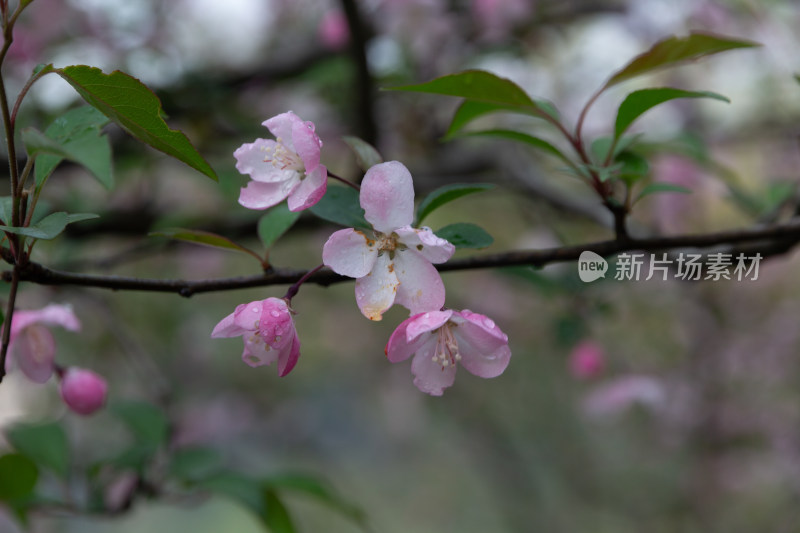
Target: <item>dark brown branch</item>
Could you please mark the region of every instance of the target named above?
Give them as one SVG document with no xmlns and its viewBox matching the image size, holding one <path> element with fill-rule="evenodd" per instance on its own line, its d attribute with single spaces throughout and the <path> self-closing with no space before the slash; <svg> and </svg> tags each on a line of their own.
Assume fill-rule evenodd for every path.
<svg viewBox="0 0 800 533">
<path fill-rule="evenodd" d="M 794 222 L 762 228 L 730 231 L 696 235 L 687 235 L 639 239 L 611 240 L 539 250 L 524 250 L 475 256 L 450 261 L 437 267 L 441 272 L 526 265 L 540 267 L 553 263 L 577 260 L 582 252 L 589 250 L 605 257 L 622 252 L 635 251 L 645 252 L 688 248 L 699 249 L 727 247 L 733 250 L 735 245 L 744 245 L 735 251 L 745 250 L 751 254 L 759 253 L 765 257 L 787 253 L 800 239 L 800 222 Z M 68 285 L 111 289 L 176 293 L 186 298 L 199 293 L 231 290 L 294 283 L 307 274 L 307 270 L 276 268 L 264 274 L 196 281 L 93 275 L 59 271 L 32 262 L 19 269 L 20 280 L 45 285 Z M 306 282 L 324 286 L 352 279 L 337 274 L 326 268 L 310 276 Z M 2 257 L 8 262 L 13 262 L 9 249 L 2 249 Z M 2 273 L 3 280 L 11 281 L 12 271 Z"/>
</svg>

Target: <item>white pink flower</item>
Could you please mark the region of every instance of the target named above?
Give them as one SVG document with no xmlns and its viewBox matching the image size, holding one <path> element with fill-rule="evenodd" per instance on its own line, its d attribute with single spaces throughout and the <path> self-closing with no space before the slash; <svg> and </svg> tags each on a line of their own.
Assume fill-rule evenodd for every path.
<svg viewBox="0 0 800 533">
<path fill-rule="evenodd" d="M 262 123 L 275 136 L 277 140 L 257 139 L 252 143 L 244 144 L 235 151 L 236 167 L 240 173 L 249 175 L 252 180 L 240 192 L 239 204 L 251 209 L 266 209 L 279 203 L 288 197 L 288 206 L 291 211 L 300 211 L 312 206 L 320 200 L 326 191 L 327 183 L 327 168 L 320 164 L 320 150 L 323 143 L 316 134 L 313 122 L 305 122 L 290 111 L 271 118 Z"/>
<path fill-rule="evenodd" d="M 60 391 L 62 399 L 71 410 L 82 415 L 90 415 L 104 406 L 107 394 L 107 384 L 104 378 L 89 369 L 71 367 L 64 370 L 61 379 Z"/>
<path fill-rule="evenodd" d="M 400 324 L 390 337 L 385 350 L 389 360 L 394 363 L 402 361 L 413 355 L 411 370 L 415 377 L 414 384 L 423 392 L 436 396 L 443 395 L 443 390 L 454 384 L 457 362 L 474 375 L 485 378 L 491 378 L 501 375 L 509 363 L 511 353 L 508 344 L 508 338 L 492 320 L 485 316 L 466 310 L 460 311 L 446 310 L 426 312 L 414 315 Z"/>
<path fill-rule="evenodd" d="M 234 312 L 220 321 L 211 334 L 211 338 L 218 338 L 242 336 L 244 341 L 243 361 L 251 367 L 267 365 L 277 361 L 279 376 L 283 377 L 291 371 L 297 362 L 300 354 L 300 344 L 293 321 L 292 312 L 285 300 L 273 297 L 267 299 L 239 305 Z"/>
<path fill-rule="evenodd" d="M 81 324 L 69 305 L 51 304 L 39 310 L 18 310 L 14 312 L 11 325 L 9 352 L 11 356 L 6 361 L 6 370 L 10 370 L 13 360 L 27 378 L 37 383 L 46 383 L 53 374 L 56 345 L 52 334 L 46 326 L 57 325 L 72 331 L 80 331 Z"/>
<path fill-rule="evenodd" d="M 456 249 L 451 243 L 437 236 L 427 227 L 417 229 L 410 227 L 414 217 L 414 193 L 411 175 L 405 166 L 398 162 L 392 161 L 373 166 L 366 173 L 360 189 L 360 204 L 365 212 L 365 218 L 374 227 L 373 235 L 369 236 L 362 231 L 351 228 L 337 231 L 326 242 L 323 249 L 323 263 L 339 274 L 356 278 L 355 291 L 357 303 L 363 315 L 372 320 L 381 320 L 383 313 L 396 303 L 408 308 L 412 314 L 440 309 L 444 304 L 445 292 L 441 277 L 432 263 L 443 263 L 451 257 Z"/>
</svg>

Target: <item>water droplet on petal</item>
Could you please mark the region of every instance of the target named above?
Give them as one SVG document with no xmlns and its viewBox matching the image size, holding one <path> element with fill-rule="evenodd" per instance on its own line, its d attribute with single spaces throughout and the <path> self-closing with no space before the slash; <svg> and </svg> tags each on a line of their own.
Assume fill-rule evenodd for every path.
<svg viewBox="0 0 800 533">
<path fill-rule="evenodd" d="M 494 321 L 488 318 L 485 318 L 483 322 L 483 325 L 487 328 L 492 329 L 496 326 L 495 325 Z"/>
<path fill-rule="evenodd" d="M 274 310 L 274 308 L 270 313 L 271 316 L 276 317 L 276 318 L 280 316 L 280 312 L 278 310 Z"/>
</svg>

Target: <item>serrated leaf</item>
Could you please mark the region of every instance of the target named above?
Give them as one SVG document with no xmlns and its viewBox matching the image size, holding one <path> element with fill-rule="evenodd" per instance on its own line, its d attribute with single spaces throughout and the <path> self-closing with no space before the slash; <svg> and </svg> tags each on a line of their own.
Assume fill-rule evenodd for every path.
<svg viewBox="0 0 800 533">
<path fill-rule="evenodd" d="M 479 249 L 488 247 L 494 242 L 493 238 L 481 227 L 471 223 L 454 223 L 435 231 L 436 236 L 447 240 L 457 248 Z"/>
<path fill-rule="evenodd" d="M 14 426 L 7 431 L 6 437 L 15 450 L 25 455 L 41 466 L 49 469 L 64 479 L 68 472 L 70 451 L 66 435 L 62 427 L 57 423 L 46 423 L 48 424 L 34 425 L 22 424 Z"/>
<path fill-rule="evenodd" d="M 551 116 L 554 111 L 553 105 L 535 101 L 521 88 L 510 80 L 482 70 L 470 70 L 440 77 L 425 83 L 388 88 L 391 90 L 437 94 L 464 98 L 480 102 L 496 104 L 507 106 L 513 109 L 531 112 L 541 116 Z"/>
<path fill-rule="evenodd" d="M 432 212 L 447 203 L 467 195 L 493 189 L 494 184 L 486 184 L 478 183 L 476 184 L 453 184 L 444 186 L 437 189 L 428 194 L 422 201 L 417 208 L 416 221 L 417 226 Z"/>
<path fill-rule="evenodd" d="M 197 482 L 211 477 L 219 472 L 222 467 L 223 461 L 218 451 L 209 448 L 195 447 L 179 449 L 173 452 L 171 459 L 169 471 L 171 475 L 187 482 Z"/>
<path fill-rule="evenodd" d="M 59 75 L 72 85 L 85 101 L 100 111 L 140 141 L 185 163 L 216 181 L 218 179 L 214 171 L 182 132 L 170 129 L 162 118 L 164 114 L 159 99 L 151 90 L 137 79 L 120 71 L 105 74 L 100 69 L 81 65 L 75 65 L 55 70 Z"/>
<path fill-rule="evenodd" d="M 99 215 L 87 213 L 70 214 L 63 212 L 57 212 L 46 216 L 36 223 L 28 227 L 13 227 L 4 225 L 0 225 L 0 229 L 11 233 L 28 236 L 37 239 L 50 240 L 62 233 L 68 224 L 90 219 L 99 218 Z"/>
<path fill-rule="evenodd" d="M 309 496 L 339 512 L 359 524 L 363 525 L 367 519 L 363 510 L 343 498 L 332 486 L 316 477 L 302 474 L 285 474 L 268 477 L 265 481 L 266 485 L 281 491 L 295 491 Z"/>
<path fill-rule="evenodd" d="M 270 249 L 280 237 L 286 233 L 300 217 L 301 212 L 293 212 L 289 210 L 286 203 L 282 203 L 269 209 L 261 218 L 258 223 L 258 234 L 266 249 Z"/>
<path fill-rule="evenodd" d="M 263 491 L 264 511 L 261 517 L 272 533 L 296 533 L 296 529 L 294 525 L 288 510 L 276 493 L 271 490 L 267 489 Z"/>
<path fill-rule="evenodd" d="M 621 82 L 659 69 L 677 65 L 681 63 L 714 54 L 734 49 L 761 46 L 755 42 L 729 38 L 708 33 L 692 32 L 688 36 L 682 37 L 672 36 L 657 43 L 647 51 L 636 57 L 624 67 L 612 75 L 602 89 L 606 89 Z"/>
<path fill-rule="evenodd" d="M 568 165 L 572 164 L 570 160 L 557 148 L 549 142 L 537 137 L 524 133 L 511 130 L 495 129 L 497 130 L 487 130 L 471 132 L 464 134 L 466 136 L 485 136 L 503 138 L 524 143 L 544 151 L 555 156 Z"/>
<path fill-rule="evenodd" d="M 378 151 L 370 144 L 360 138 L 352 136 L 345 136 L 341 138 L 351 149 L 354 153 L 358 164 L 361 169 L 366 172 L 369 168 L 384 161 Z"/>
<path fill-rule="evenodd" d="M 108 188 L 113 187 L 113 179 L 111 167 L 111 147 L 107 136 L 101 135 L 99 129 L 84 129 L 61 141 L 53 139 L 33 128 L 25 128 L 22 132 L 22 139 L 30 156 L 37 156 L 35 176 L 37 187 L 42 184 L 62 159 L 68 159 L 86 167 L 98 181 Z"/>
<path fill-rule="evenodd" d="M 513 106 L 504 105 L 487 102 L 469 100 L 465 100 L 457 109 L 452 119 L 444 138 L 451 139 L 469 123 L 481 116 L 493 113 L 502 112 L 513 112 L 526 114 L 532 116 L 542 118 L 540 113 L 531 111 L 521 110 Z M 554 106 L 548 102 L 537 101 L 540 108 L 545 109 L 547 114 L 558 120 L 558 112 Z"/>
<path fill-rule="evenodd" d="M 173 239 L 212 247 L 241 252 L 245 253 L 254 257 L 261 261 L 260 257 L 256 253 L 249 249 L 236 243 L 225 237 L 211 232 L 181 228 L 166 228 L 153 232 L 149 233 L 149 236 L 165 237 Z"/>
<path fill-rule="evenodd" d="M 23 499 L 31 495 L 38 479 L 38 469 L 35 463 L 30 459 L 24 455 L 17 453 L 6 454 L 0 457 L 0 500 L 5 501 L 11 501 Z"/>
<path fill-rule="evenodd" d="M 729 99 L 722 95 L 713 92 L 703 91 L 688 91 L 672 88 L 651 88 L 636 91 L 629 93 L 619 107 L 615 125 L 615 138 L 619 138 L 638 117 L 654 107 L 671 100 L 681 98 L 707 98 L 719 100 L 729 103 Z"/>
<path fill-rule="evenodd" d="M 328 188 L 326 193 L 319 202 L 309 209 L 313 214 L 327 221 L 347 227 L 366 229 L 371 230 L 372 226 L 365 220 L 363 210 L 360 205 L 359 193 L 350 187 L 338 186 Z"/>
<path fill-rule="evenodd" d="M 153 448 L 157 447 L 164 443 L 168 435 L 169 423 L 163 411 L 151 404 L 131 401 L 132 402 L 120 402 L 112 405 L 109 410 L 115 415 L 128 427 L 136 441 L 148 447 Z"/>
<path fill-rule="evenodd" d="M 670 192 L 675 193 L 691 194 L 692 193 L 691 189 L 678 185 L 669 183 L 660 182 L 658 183 L 652 183 L 644 186 L 635 199 L 634 204 L 645 197 L 653 194 Z"/>
</svg>

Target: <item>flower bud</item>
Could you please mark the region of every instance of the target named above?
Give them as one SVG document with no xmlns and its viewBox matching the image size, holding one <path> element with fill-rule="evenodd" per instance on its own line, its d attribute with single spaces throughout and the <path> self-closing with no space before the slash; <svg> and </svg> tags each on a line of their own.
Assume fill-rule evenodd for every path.
<svg viewBox="0 0 800 533">
<path fill-rule="evenodd" d="M 60 390 L 63 401 L 73 411 L 82 415 L 90 415 L 102 407 L 105 403 L 107 392 L 107 383 L 101 376 L 87 369 L 71 367 L 66 369 L 63 373 Z"/>
</svg>

